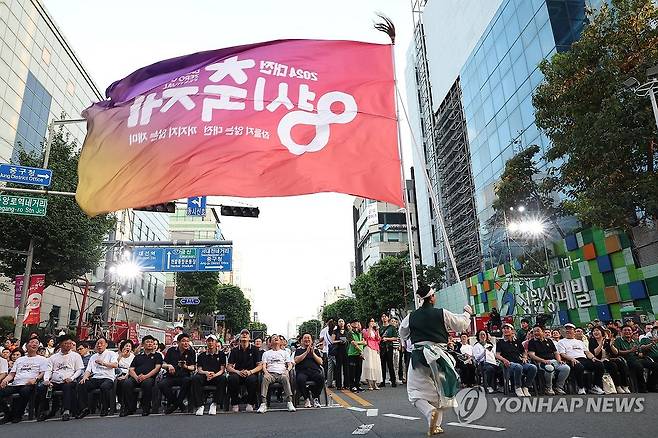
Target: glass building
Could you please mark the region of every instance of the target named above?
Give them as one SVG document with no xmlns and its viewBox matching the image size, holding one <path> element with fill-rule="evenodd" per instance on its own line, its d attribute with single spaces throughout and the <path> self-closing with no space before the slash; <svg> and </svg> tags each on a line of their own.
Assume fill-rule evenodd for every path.
<svg viewBox="0 0 658 438">
<path fill-rule="evenodd" d="M 454 77 L 432 80 L 433 75 L 446 75 L 432 70 L 445 45 L 454 44 L 447 37 L 442 41 L 427 41 L 435 24 L 429 20 L 439 14 L 425 14 L 452 2 L 419 1 L 414 4 L 415 30 L 414 76 L 406 79 L 416 82 L 420 124 L 420 133 L 424 141 L 425 164 L 430 170 L 432 183 L 440 194 L 441 209 L 446 222 L 448 238 L 452 245 L 461 278 L 506 261 L 508 252 L 502 243 L 500 230 L 488 231 L 484 225 L 493 214 L 494 188 L 508 159 L 530 145 L 539 145 L 542 155 L 549 148 L 549 139 L 536 128 L 532 103 L 532 91 L 544 80 L 538 66 L 541 61 L 569 48 L 580 35 L 587 21 L 586 8 L 598 8 L 603 0 L 503 0 L 468 53 L 462 53 L 462 65 L 450 65 L 451 59 L 439 59 L 448 63 L 448 70 L 458 72 Z M 465 231 L 469 233 L 469 242 L 479 241 L 479 251 L 476 263 L 466 263 L 466 258 L 475 259 L 471 250 L 460 253 L 460 245 L 455 243 Z M 442 158 L 450 154 L 460 155 L 467 151 L 470 169 L 455 170 Z M 452 6 L 458 10 L 450 13 L 458 16 L 479 14 L 478 10 L 467 3 Z M 449 120 L 464 120 L 463 126 L 451 126 L 450 136 L 445 136 L 445 106 L 450 106 Z M 462 209 L 452 209 L 451 194 L 458 190 L 462 199 L 473 198 L 474 202 L 465 203 Z M 445 261 L 442 240 L 435 238 L 432 251 Z M 435 218 L 419 217 L 420 227 L 437 228 Z M 470 28 L 463 38 L 473 38 Z M 453 182 L 459 177 L 462 181 L 457 188 Z M 465 136 L 465 142 L 455 142 Z M 434 58 L 434 62 L 423 61 Z M 457 95 L 460 102 L 454 102 Z"/>
</svg>

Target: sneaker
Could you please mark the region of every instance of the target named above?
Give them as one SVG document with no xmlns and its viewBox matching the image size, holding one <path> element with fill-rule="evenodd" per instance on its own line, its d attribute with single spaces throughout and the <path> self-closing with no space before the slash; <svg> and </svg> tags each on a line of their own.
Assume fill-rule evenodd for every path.
<svg viewBox="0 0 658 438">
<path fill-rule="evenodd" d="M 590 392 L 597 395 L 604 395 L 605 393 L 601 388 L 595 385 L 595 386 L 592 387 Z"/>
<path fill-rule="evenodd" d="M 214 403 L 211 403 L 208 414 L 211 415 L 216 415 L 217 407 L 218 406 Z"/>
<path fill-rule="evenodd" d="M 522 389 L 521 388 L 517 388 L 516 387 L 515 392 L 518 398 L 519 397 L 524 397 L 525 395 Z"/>
<path fill-rule="evenodd" d="M 76 419 L 81 419 L 87 416 L 90 412 L 88 408 L 85 408 L 81 410 L 76 417 Z"/>
<path fill-rule="evenodd" d="M 306 399 L 305 401 L 304 408 L 311 408 L 312 406 L 311 400 L 310 399 Z"/>
<path fill-rule="evenodd" d="M 196 416 L 202 416 L 204 413 L 204 407 L 203 405 L 198 408 L 197 409 L 195 413 Z"/>
<path fill-rule="evenodd" d="M 586 395 L 586 391 L 585 388 L 579 388 L 577 394 L 580 395 Z"/>
<path fill-rule="evenodd" d="M 239 405 L 233 405 L 232 408 L 232 412 L 237 413 L 239 412 Z"/>
<path fill-rule="evenodd" d="M 378 386 L 380 388 L 384 388 L 385 386 L 385 382 L 381 382 Z"/>
<path fill-rule="evenodd" d="M 555 388 L 555 392 L 560 395 L 566 395 L 566 391 L 561 387 L 560 388 L 559 386 Z"/>
<path fill-rule="evenodd" d="M 254 409 L 253 405 L 249 404 L 247 404 L 245 408 L 245 411 L 248 412 L 253 412 L 254 410 Z"/>
<path fill-rule="evenodd" d="M 287 404 L 287 408 L 289 412 L 294 412 L 297 410 L 292 402 L 293 401 L 288 401 Z"/>
<path fill-rule="evenodd" d="M 267 407 L 266 403 L 261 403 L 260 407 L 258 408 L 257 413 L 263 414 L 267 412 Z"/>
<path fill-rule="evenodd" d="M 553 390 L 552 388 L 548 388 L 545 390 L 545 394 L 550 396 L 554 396 L 556 394 Z"/>
<path fill-rule="evenodd" d="M 530 397 L 531 395 L 528 388 L 527 387 L 523 387 L 522 390 L 524 394 L 525 397 Z"/>
<path fill-rule="evenodd" d="M 627 386 L 623 386 L 622 388 L 624 391 L 624 393 L 629 394 L 631 393 L 630 388 Z"/>
<path fill-rule="evenodd" d="M 323 406 L 319 403 L 321 402 L 316 398 L 314 400 L 314 407 L 316 408 L 320 408 Z"/>
<path fill-rule="evenodd" d="M 62 421 L 69 421 L 71 417 L 70 411 L 66 410 L 65 410 L 62 415 L 61 418 Z"/>
</svg>

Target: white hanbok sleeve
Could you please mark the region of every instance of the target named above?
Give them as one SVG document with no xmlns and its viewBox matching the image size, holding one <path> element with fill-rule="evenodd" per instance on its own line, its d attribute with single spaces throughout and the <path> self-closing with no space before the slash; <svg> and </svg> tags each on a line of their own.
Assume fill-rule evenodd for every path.
<svg viewBox="0 0 658 438">
<path fill-rule="evenodd" d="M 410 337 L 409 318 L 410 315 L 407 315 L 402 321 L 399 328 L 399 334 L 402 339 L 406 342 Z"/>
<path fill-rule="evenodd" d="M 469 328 L 471 320 L 471 315 L 465 311 L 461 314 L 455 314 L 451 312 L 444 308 L 443 310 L 444 322 L 447 330 L 451 330 L 457 332 L 461 332 L 465 331 Z"/>
</svg>

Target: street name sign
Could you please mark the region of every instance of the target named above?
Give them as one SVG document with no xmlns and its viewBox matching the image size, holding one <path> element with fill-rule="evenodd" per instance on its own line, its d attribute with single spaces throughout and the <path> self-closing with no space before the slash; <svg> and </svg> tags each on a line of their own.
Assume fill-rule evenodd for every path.
<svg viewBox="0 0 658 438">
<path fill-rule="evenodd" d="M 43 198 L 36 198 L 23 196 L 3 195 L 0 198 L 0 213 L 34 216 L 45 216 L 47 211 L 47 199 Z"/>
<path fill-rule="evenodd" d="M 209 247 L 135 247 L 133 250 L 133 262 L 139 266 L 140 271 L 145 272 L 183 272 L 210 271 L 227 272 L 232 270 L 232 247 L 228 246 L 211 246 Z"/>
<path fill-rule="evenodd" d="M 24 184 L 45 186 L 48 187 L 51 185 L 52 177 L 52 170 L 39 168 L 28 167 L 9 164 L 0 164 L 0 181 L 10 182 Z"/>
<path fill-rule="evenodd" d="M 180 305 L 182 306 L 199 305 L 201 301 L 199 297 L 181 297 L 179 300 Z"/>
</svg>

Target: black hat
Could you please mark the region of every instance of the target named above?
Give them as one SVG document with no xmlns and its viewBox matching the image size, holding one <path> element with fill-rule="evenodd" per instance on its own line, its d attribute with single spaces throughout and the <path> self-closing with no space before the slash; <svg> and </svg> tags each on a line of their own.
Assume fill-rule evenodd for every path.
<svg viewBox="0 0 658 438">
<path fill-rule="evenodd" d="M 144 336 L 141 341 L 142 344 L 146 342 L 148 340 L 152 340 L 158 342 L 158 340 L 151 335 L 149 334 L 148 334 Z"/>
</svg>

